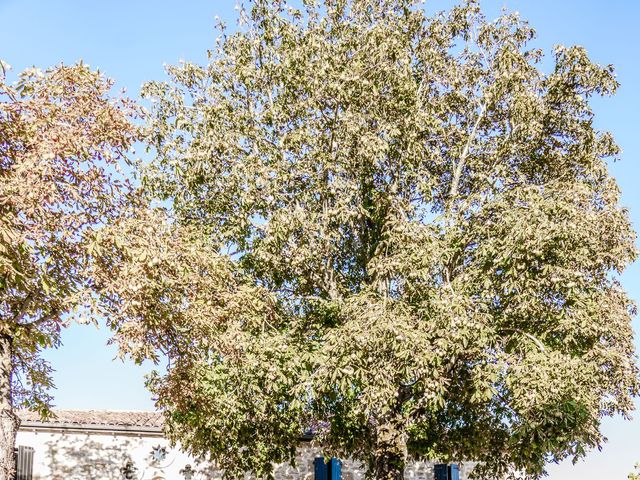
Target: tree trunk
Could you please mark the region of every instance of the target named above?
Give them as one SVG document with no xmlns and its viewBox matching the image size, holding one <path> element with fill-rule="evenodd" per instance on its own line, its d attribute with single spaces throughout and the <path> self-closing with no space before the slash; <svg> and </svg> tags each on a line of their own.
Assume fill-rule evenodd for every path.
<svg viewBox="0 0 640 480">
<path fill-rule="evenodd" d="M 407 451 L 405 437 L 403 429 L 397 427 L 392 424 L 384 424 L 377 428 L 377 442 L 373 468 L 374 468 L 373 477 L 379 480 L 403 480 L 405 467 L 407 458 Z"/>
<path fill-rule="evenodd" d="M 18 421 L 16 414 L 14 413 L 12 399 L 12 376 L 13 372 L 12 351 L 12 338 L 3 333 L 0 337 L 0 480 L 13 480 L 15 475 L 15 461 L 14 452 Z"/>
<path fill-rule="evenodd" d="M 375 478 L 378 480 L 403 480 L 404 476 L 405 460 L 401 455 L 389 452 L 388 453 L 381 455 L 376 458 L 375 473 Z"/>
</svg>

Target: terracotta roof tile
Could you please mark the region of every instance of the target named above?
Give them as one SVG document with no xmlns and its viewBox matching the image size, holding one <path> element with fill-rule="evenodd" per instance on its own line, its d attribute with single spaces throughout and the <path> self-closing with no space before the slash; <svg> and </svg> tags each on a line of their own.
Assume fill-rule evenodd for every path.
<svg viewBox="0 0 640 480">
<path fill-rule="evenodd" d="M 90 410 L 53 410 L 54 416 L 43 421 L 43 423 L 75 425 L 94 425 L 128 427 L 162 427 L 163 423 L 161 414 L 156 412 L 142 411 L 112 411 Z M 42 421 L 38 413 L 22 410 L 17 413 L 21 421 L 38 422 Z"/>
</svg>

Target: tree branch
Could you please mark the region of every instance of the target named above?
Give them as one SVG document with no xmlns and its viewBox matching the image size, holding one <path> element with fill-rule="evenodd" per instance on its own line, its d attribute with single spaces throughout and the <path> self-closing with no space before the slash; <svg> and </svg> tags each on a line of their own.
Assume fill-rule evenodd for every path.
<svg viewBox="0 0 640 480">
<path fill-rule="evenodd" d="M 11 320 L 12 323 L 18 324 L 23 318 L 26 314 L 33 301 L 33 297 L 34 297 L 31 291 L 25 298 L 21 304 L 18 310 Z"/>
<path fill-rule="evenodd" d="M 503 332 L 514 332 L 519 333 L 527 337 L 534 342 L 534 343 L 542 352 L 546 352 L 546 348 L 545 347 L 539 339 L 533 335 L 527 332 L 517 328 L 511 328 L 507 329 L 502 329 Z"/>
<path fill-rule="evenodd" d="M 465 145 L 458 163 L 455 170 L 449 194 L 449 203 L 457 195 L 460 179 L 467 157 L 468 157 L 470 148 L 477 134 L 478 129 L 486 111 L 486 102 L 481 108 L 475 123 Z"/>
<path fill-rule="evenodd" d="M 27 323 L 22 323 L 15 326 L 24 327 L 30 329 L 37 327 L 54 319 L 60 315 L 60 313 L 57 309 L 53 309 L 53 310 L 37 319 Z"/>
</svg>

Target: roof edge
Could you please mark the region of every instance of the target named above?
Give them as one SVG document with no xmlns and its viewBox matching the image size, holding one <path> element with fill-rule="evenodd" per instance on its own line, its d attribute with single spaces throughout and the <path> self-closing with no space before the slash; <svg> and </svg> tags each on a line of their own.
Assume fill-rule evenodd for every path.
<svg viewBox="0 0 640 480">
<path fill-rule="evenodd" d="M 117 425 L 87 424 L 67 423 L 60 422 L 26 421 L 21 421 L 18 430 L 27 432 L 30 431 L 36 432 L 55 433 L 61 432 L 68 433 L 91 434 L 101 434 L 106 435 L 110 434 L 124 436 L 135 436 L 164 437 L 163 427 L 143 426 Z M 313 433 L 308 432 L 299 436 L 298 440 L 302 442 L 310 442 L 315 439 Z"/>
<path fill-rule="evenodd" d="M 113 434 L 135 436 L 143 435 L 148 436 L 159 437 L 163 436 L 163 427 L 126 425 L 116 425 L 68 423 L 51 421 L 28 421 L 24 420 L 20 422 L 18 430 L 23 431 L 52 432 L 83 433 L 106 434 Z"/>
</svg>

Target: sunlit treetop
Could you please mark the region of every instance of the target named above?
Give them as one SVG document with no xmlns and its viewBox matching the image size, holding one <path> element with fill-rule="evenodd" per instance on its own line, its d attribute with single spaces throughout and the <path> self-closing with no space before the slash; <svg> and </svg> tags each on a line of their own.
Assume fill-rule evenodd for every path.
<svg viewBox="0 0 640 480">
<path fill-rule="evenodd" d="M 593 64 L 582 47 L 556 47 L 542 69 L 543 52 L 530 46 L 536 32 L 514 13 L 487 20 L 474 1 L 430 17 L 416 0 L 305 1 L 299 10 L 276 0 L 256 0 L 242 12 L 239 29 L 221 34 L 206 66 L 184 63 L 168 68 L 168 80 L 146 84 L 144 95 L 152 101 L 147 133 L 154 160 L 144 169 L 143 184 L 151 201 L 166 207 L 124 217 L 97 242 L 103 254 L 95 277 L 107 300 L 103 306 L 124 352 L 141 359 L 165 352 L 171 367 L 149 381 L 165 414 L 170 437 L 195 454 L 210 455 L 233 477 L 248 469 L 268 476 L 275 462 L 292 461 L 300 433 L 312 427 L 325 453 L 363 460 L 371 478 L 399 478 L 408 459 L 478 460 L 477 475 L 492 479 L 516 471 L 530 478 L 541 477 L 546 462 L 580 456 L 603 441 L 599 423 L 604 415 L 629 414 L 639 385 L 630 325 L 634 307 L 616 277 L 635 257 L 635 236 L 606 163 L 619 154 L 611 135 L 594 129 L 590 96 L 613 94 L 618 87 L 612 67 Z"/>
</svg>

